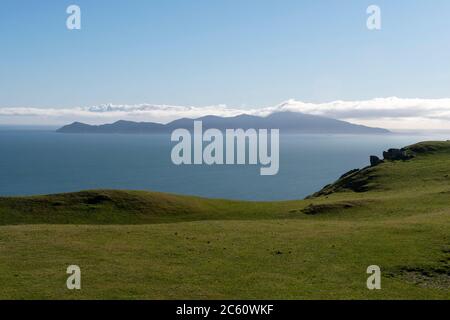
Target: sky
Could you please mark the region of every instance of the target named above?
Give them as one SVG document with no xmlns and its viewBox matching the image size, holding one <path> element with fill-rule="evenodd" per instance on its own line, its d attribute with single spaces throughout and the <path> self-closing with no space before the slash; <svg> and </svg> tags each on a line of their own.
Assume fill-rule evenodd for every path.
<svg viewBox="0 0 450 320">
<path fill-rule="evenodd" d="M 392 128 L 433 128 L 450 129 L 450 0 L 371 0 L 158 0 L 48 0 L 44 1 L 2 0 L 0 7 L 0 124 L 61 124 L 77 120 L 99 123 L 122 119 L 165 122 L 181 116 L 194 116 L 206 114 L 231 115 L 238 113 L 265 114 L 271 110 L 291 109 L 349 120 L 359 123 Z M 382 30 L 371 31 L 366 27 L 367 7 L 374 4 L 381 8 Z M 73 3 L 81 8 L 81 30 L 67 30 L 67 7 Z"/>
</svg>

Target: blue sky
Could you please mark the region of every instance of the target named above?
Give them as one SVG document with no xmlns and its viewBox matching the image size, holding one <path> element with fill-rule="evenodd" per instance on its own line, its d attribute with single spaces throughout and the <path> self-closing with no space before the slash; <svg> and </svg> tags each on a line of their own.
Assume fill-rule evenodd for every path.
<svg viewBox="0 0 450 320">
<path fill-rule="evenodd" d="M 243 108 L 270 106 L 291 98 L 312 102 L 370 99 L 378 97 L 439 98 L 449 97 L 450 79 L 450 0 L 383 1 L 347 0 L 280 0 L 163 0 L 68 1 L 56 0 L 36 1 L 2 0 L 0 10 L 0 107 L 49 107 L 56 108 L 97 105 L 106 103 L 125 104 L 145 103 L 200 106 L 222 104 Z M 78 4 L 82 11 L 82 31 L 70 31 L 65 28 L 66 9 L 69 4 Z M 371 4 L 380 5 L 382 12 L 382 31 L 369 31 L 366 27 L 366 7 Z"/>
</svg>

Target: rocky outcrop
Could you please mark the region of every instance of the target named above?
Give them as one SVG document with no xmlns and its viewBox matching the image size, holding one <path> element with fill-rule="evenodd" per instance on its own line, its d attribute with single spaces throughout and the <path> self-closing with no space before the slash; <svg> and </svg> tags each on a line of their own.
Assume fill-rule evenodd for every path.
<svg viewBox="0 0 450 320">
<path fill-rule="evenodd" d="M 351 170 L 342 175 L 339 179 L 342 179 L 351 175 L 360 171 L 360 169 L 355 169 Z"/>
<path fill-rule="evenodd" d="M 370 166 L 373 167 L 378 165 L 384 162 L 384 161 L 379 158 L 380 157 L 375 156 L 371 155 L 373 156 L 370 156 Z"/>
<path fill-rule="evenodd" d="M 409 150 L 405 149 L 396 149 L 392 148 L 388 150 L 383 152 L 383 160 L 378 157 L 379 156 L 373 156 L 375 155 L 370 156 L 370 166 L 373 167 L 377 166 L 382 163 L 386 161 L 399 161 L 399 160 L 403 161 L 412 159 L 414 157 L 412 153 Z"/>
<path fill-rule="evenodd" d="M 366 168 L 359 170 L 358 169 L 352 170 L 345 174 L 335 182 L 326 186 L 319 191 L 306 198 L 307 199 L 315 198 L 321 196 L 326 196 L 339 191 L 350 190 L 356 192 L 364 192 L 368 191 L 372 187 L 371 182 L 375 177 L 374 169 L 370 167 L 366 167 Z"/>
<path fill-rule="evenodd" d="M 383 152 L 383 156 L 384 160 L 392 161 L 403 160 L 408 160 L 414 157 L 410 154 L 404 149 L 390 149 L 387 151 Z"/>
</svg>

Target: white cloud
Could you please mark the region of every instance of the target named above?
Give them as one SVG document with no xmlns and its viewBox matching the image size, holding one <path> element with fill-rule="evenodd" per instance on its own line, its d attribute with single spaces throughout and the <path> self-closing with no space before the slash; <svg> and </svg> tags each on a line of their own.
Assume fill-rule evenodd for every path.
<svg viewBox="0 0 450 320">
<path fill-rule="evenodd" d="M 359 101 L 336 101 L 325 103 L 313 104 L 290 100 L 278 106 L 278 109 L 296 111 L 340 119 L 366 125 L 383 127 L 393 129 L 450 129 L 450 99 L 406 99 L 394 97 Z"/>
<path fill-rule="evenodd" d="M 450 129 L 450 99 L 406 99 L 391 97 L 360 101 L 336 101 L 325 103 L 309 103 L 293 100 L 289 100 L 279 105 L 271 107 L 249 109 L 235 108 L 230 108 L 224 105 L 196 107 L 142 104 L 136 105 L 114 105 L 110 104 L 90 107 L 66 108 L 0 108 L 0 124 L 66 124 L 74 121 L 78 121 L 96 124 L 112 122 L 118 120 L 149 121 L 165 123 L 183 117 L 195 118 L 206 115 L 233 116 L 245 113 L 264 116 L 277 111 L 296 111 L 350 121 L 356 123 L 393 129 Z"/>
</svg>

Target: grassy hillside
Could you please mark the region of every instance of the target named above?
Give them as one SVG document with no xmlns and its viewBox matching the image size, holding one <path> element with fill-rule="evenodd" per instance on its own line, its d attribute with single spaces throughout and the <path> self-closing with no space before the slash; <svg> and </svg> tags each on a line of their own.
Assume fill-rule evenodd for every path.
<svg viewBox="0 0 450 320">
<path fill-rule="evenodd" d="M 349 174 L 306 200 L 283 202 L 247 202 L 206 199 L 138 191 L 115 191 L 105 190 L 45 196 L 0 198 L 0 298 L 49 298 L 66 299 L 89 298 L 184 298 L 206 298 L 351 299 L 398 299 L 402 298 L 449 299 L 450 292 L 450 142 L 426 142 L 407 147 L 406 151 L 415 157 L 406 161 L 390 161 Z M 65 289 L 65 268 L 72 263 L 82 268 L 82 290 L 75 292 Z M 382 268 L 382 291 L 369 291 L 366 287 L 366 268 L 374 263 Z"/>
<path fill-rule="evenodd" d="M 281 202 L 269 202 L 265 203 L 222 200 L 216 200 L 151 192 L 138 191 L 95 190 L 75 193 L 30 197 L 20 197 L 0 198 L 0 225 L 23 224 L 145 224 L 179 222 L 183 221 L 248 219 L 255 220 L 263 219 L 286 218 L 293 215 L 289 213 L 290 209 L 304 206 L 303 201 Z"/>
</svg>

